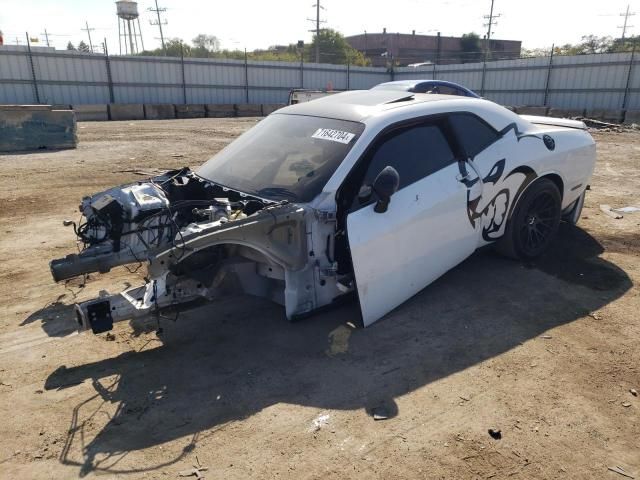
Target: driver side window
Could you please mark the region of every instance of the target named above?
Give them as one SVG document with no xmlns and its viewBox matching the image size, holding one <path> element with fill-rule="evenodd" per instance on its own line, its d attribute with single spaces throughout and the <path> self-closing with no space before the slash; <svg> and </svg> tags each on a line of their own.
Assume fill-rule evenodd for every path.
<svg viewBox="0 0 640 480">
<path fill-rule="evenodd" d="M 400 181 L 399 190 L 455 162 L 455 157 L 444 134 L 439 126 L 434 123 L 429 123 L 400 128 L 388 134 L 375 149 L 371 155 L 362 186 L 371 186 L 379 173 L 387 166 L 391 166 L 399 172 Z"/>
</svg>

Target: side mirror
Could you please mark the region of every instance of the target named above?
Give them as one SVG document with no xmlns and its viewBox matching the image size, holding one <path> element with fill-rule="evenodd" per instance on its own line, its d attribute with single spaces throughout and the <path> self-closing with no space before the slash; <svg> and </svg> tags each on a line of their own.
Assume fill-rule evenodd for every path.
<svg viewBox="0 0 640 480">
<path fill-rule="evenodd" d="M 373 186 L 373 191 L 377 194 L 378 200 L 374 208 L 375 213 L 382 213 L 386 212 L 392 195 L 398 190 L 400 179 L 399 175 L 396 169 L 390 166 L 387 166 L 380 172 L 374 181 Z"/>
</svg>

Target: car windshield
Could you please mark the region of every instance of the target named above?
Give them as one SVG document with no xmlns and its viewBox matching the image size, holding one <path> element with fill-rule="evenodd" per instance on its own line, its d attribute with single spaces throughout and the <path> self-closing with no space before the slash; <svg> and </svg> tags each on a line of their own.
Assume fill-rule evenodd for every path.
<svg viewBox="0 0 640 480">
<path fill-rule="evenodd" d="M 365 129 L 362 123 L 318 117 L 282 114 L 275 114 L 267 117 L 204 164 L 196 173 L 202 177 L 224 186 L 267 199 L 308 202 L 317 196 Z"/>
</svg>

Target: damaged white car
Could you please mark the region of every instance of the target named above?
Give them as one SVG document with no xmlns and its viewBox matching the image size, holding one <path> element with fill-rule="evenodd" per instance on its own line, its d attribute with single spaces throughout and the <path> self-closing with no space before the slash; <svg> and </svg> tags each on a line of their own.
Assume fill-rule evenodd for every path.
<svg viewBox="0 0 640 480">
<path fill-rule="evenodd" d="M 81 252 L 50 262 L 54 280 L 60 281 L 91 272 L 106 272 L 115 266 L 139 262 L 148 262 L 147 285 L 76 305 L 79 325 L 96 333 L 110 330 L 115 322 L 169 309 L 179 309 L 199 299 L 214 300 L 232 292 L 262 296 L 284 305 L 288 320 L 303 317 L 351 296 L 358 296 L 364 326 L 370 325 L 486 244 L 496 242 L 501 250 L 514 257 L 529 259 L 540 255 L 550 244 L 561 220 L 577 222 L 596 159 L 594 142 L 580 121 L 520 116 L 494 103 L 480 99 L 394 91 L 374 90 L 347 92 L 282 109 L 257 124 L 197 170 L 181 169 L 145 181 L 114 188 L 83 199 L 80 209 L 84 220 L 73 227 L 83 247 Z"/>
</svg>

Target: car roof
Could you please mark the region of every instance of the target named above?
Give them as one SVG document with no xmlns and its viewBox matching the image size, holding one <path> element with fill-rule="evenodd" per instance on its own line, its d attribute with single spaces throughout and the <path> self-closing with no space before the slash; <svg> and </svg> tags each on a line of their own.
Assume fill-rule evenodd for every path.
<svg viewBox="0 0 640 480">
<path fill-rule="evenodd" d="M 376 114 L 387 111 L 412 105 L 443 101 L 469 100 L 469 97 L 457 97 L 449 95 L 429 94 L 423 94 L 394 90 L 381 90 L 369 90 L 349 91 L 324 97 L 308 102 L 300 103 L 283 108 L 276 113 L 281 114 L 289 114 L 315 116 L 353 121 L 362 121 Z"/>
<path fill-rule="evenodd" d="M 440 85 L 445 85 L 463 89 L 467 89 L 468 88 L 454 82 L 446 81 L 448 80 L 426 79 L 412 79 L 410 80 L 401 80 L 386 82 L 377 85 L 371 88 L 375 89 L 379 87 L 392 86 L 403 86 L 412 87 L 422 83 L 430 83 Z"/>
<path fill-rule="evenodd" d="M 375 88 L 381 86 L 397 85 L 400 86 L 406 85 L 407 86 L 412 86 L 422 82 L 433 81 L 431 80 L 398 80 L 396 81 L 384 82 L 377 85 L 372 88 Z"/>
</svg>

